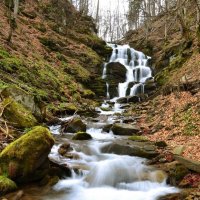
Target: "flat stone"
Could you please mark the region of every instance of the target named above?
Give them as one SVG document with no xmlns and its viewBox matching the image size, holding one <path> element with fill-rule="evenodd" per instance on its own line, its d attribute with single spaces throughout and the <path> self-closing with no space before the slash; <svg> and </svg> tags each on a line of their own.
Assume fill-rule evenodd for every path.
<svg viewBox="0 0 200 200">
<path fill-rule="evenodd" d="M 200 173 L 200 162 L 191 160 L 183 157 L 179 155 L 174 155 L 175 160 L 176 160 L 180 163 L 182 164 L 187 168 L 196 172 Z"/>
<path fill-rule="evenodd" d="M 128 136 L 135 135 L 141 135 L 140 130 L 140 128 L 136 125 L 128 124 L 120 123 L 116 123 L 116 125 L 115 123 L 111 129 L 115 135 L 130 135 Z"/>
</svg>

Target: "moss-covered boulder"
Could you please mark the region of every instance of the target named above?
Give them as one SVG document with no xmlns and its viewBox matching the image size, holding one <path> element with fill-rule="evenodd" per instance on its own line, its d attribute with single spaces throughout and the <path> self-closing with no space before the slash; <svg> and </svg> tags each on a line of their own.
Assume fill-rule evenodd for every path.
<svg viewBox="0 0 200 200">
<path fill-rule="evenodd" d="M 36 101 L 34 96 L 22 89 L 14 85 L 9 85 L 11 86 L 6 87 L 1 90 L 1 93 L 2 97 L 7 98 L 9 97 L 13 99 L 17 102 L 21 104 L 27 109 L 31 111 L 34 115 L 42 119 L 43 118 L 42 115 L 40 107 L 38 102 Z"/>
<path fill-rule="evenodd" d="M 4 176 L 0 176 L 0 194 L 4 194 L 10 192 L 11 192 L 17 189 L 17 184 L 16 186 L 15 182 Z"/>
<path fill-rule="evenodd" d="M 23 105 L 15 101 L 15 100 L 11 98 L 7 98 L 2 102 L 2 106 L 4 107 L 3 117 L 11 123 L 14 127 L 19 128 L 29 128 L 34 126 L 37 124 L 37 120 L 36 119 L 32 114 L 30 110 L 26 109 Z"/>
<path fill-rule="evenodd" d="M 21 182 L 40 179 L 45 175 L 44 170 L 49 166 L 44 166 L 47 162 L 47 158 L 50 151 L 54 143 L 54 140 L 50 132 L 47 128 L 40 126 L 36 126 L 30 131 L 19 138 L 7 146 L 0 154 L 0 175 L 6 174 L 9 178 L 18 182 Z"/>
<path fill-rule="evenodd" d="M 93 137 L 89 134 L 85 132 L 79 132 L 75 134 L 72 139 L 75 140 L 91 140 L 92 138 Z"/>
<path fill-rule="evenodd" d="M 80 118 L 76 117 L 71 120 L 62 125 L 62 131 L 65 132 L 69 132 L 74 133 L 78 132 L 82 131 L 80 132 L 85 132 L 86 130 L 86 124 L 84 124 L 82 120 Z"/>
</svg>

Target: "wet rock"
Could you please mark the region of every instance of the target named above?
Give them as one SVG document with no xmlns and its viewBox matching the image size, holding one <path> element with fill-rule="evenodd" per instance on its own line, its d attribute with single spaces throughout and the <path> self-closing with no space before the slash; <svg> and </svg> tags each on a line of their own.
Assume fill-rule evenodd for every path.
<svg viewBox="0 0 200 200">
<path fill-rule="evenodd" d="M 91 140 L 92 138 L 93 137 L 89 134 L 85 132 L 80 132 L 76 133 L 73 137 L 72 140 Z"/>
<path fill-rule="evenodd" d="M 112 124 L 108 124 L 104 126 L 102 130 L 104 132 L 110 133 L 109 132 L 112 126 Z"/>
<path fill-rule="evenodd" d="M 0 154 L 0 175 L 5 174 L 7 175 L 7 177 L 18 182 L 26 182 L 41 179 L 45 175 L 48 168 L 48 163 L 47 159 L 51 149 L 54 143 L 54 140 L 49 130 L 46 128 L 39 126 L 37 126 L 27 133 L 8 145 Z"/>
<path fill-rule="evenodd" d="M 71 120 L 63 124 L 61 128 L 63 132 L 68 132 L 75 133 L 81 131 L 85 132 L 86 130 L 86 123 L 85 125 L 81 119 L 76 117 L 77 118 L 74 118 Z"/>
<path fill-rule="evenodd" d="M 124 104 L 124 103 L 128 103 L 127 98 L 128 97 L 122 97 L 118 99 L 117 98 L 117 103 Z"/>
<path fill-rule="evenodd" d="M 138 103 L 140 100 L 141 99 L 137 96 L 128 96 L 127 98 L 127 102 L 130 103 Z"/>
<path fill-rule="evenodd" d="M 50 169 L 48 170 L 48 174 L 51 176 L 58 176 L 59 178 L 70 177 L 71 177 L 72 173 L 70 167 L 66 164 L 62 164 L 64 163 L 57 161 L 59 160 L 56 160 L 51 157 L 50 159 L 49 157 L 50 161 Z"/>
<path fill-rule="evenodd" d="M 11 192 L 17 189 L 17 184 L 16 186 L 15 182 L 8 178 L 4 176 L 0 176 L 0 194 L 7 194 L 5 193 Z"/>
<path fill-rule="evenodd" d="M 115 135 L 141 135 L 140 128 L 136 125 L 127 124 L 121 123 L 116 123 L 116 125 L 115 123 L 111 129 Z"/>
<path fill-rule="evenodd" d="M 176 160 L 186 167 L 187 168 L 196 172 L 200 173 L 200 162 L 191 160 L 178 155 L 174 155 L 175 160 Z"/>
<path fill-rule="evenodd" d="M 71 143 L 65 143 L 63 144 L 59 147 L 58 152 L 60 155 L 64 156 L 69 152 L 73 150 L 73 149 L 70 144 Z"/>
<path fill-rule="evenodd" d="M 37 122 L 36 118 L 32 115 L 31 111 L 27 109 L 21 104 L 15 101 L 14 99 L 10 98 L 6 98 L 2 103 L 2 104 L 4 108 L 3 117 L 11 123 L 14 127 L 19 128 L 29 128 L 34 126 L 38 123 Z"/>
<path fill-rule="evenodd" d="M 137 156 L 147 158 L 152 158 L 158 155 L 157 151 L 156 153 L 156 148 L 155 146 L 148 143 L 140 144 L 132 142 L 124 143 L 120 141 L 121 142 L 117 142 L 109 144 L 103 147 L 102 150 L 103 153 L 114 153 L 120 155 L 124 155 Z"/>
</svg>

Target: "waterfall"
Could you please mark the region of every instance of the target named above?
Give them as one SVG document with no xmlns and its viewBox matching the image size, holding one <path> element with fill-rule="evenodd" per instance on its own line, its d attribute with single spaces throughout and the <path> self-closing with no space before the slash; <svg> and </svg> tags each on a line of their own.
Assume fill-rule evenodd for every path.
<svg viewBox="0 0 200 200">
<path fill-rule="evenodd" d="M 132 48 L 128 45 L 122 45 L 108 44 L 113 50 L 112 54 L 110 58 L 109 62 L 104 64 L 102 79 L 106 79 L 107 75 L 107 65 L 110 63 L 119 63 L 123 65 L 125 67 L 126 71 L 126 78 L 125 82 L 119 82 L 118 85 L 118 97 L 121 97 L 132 96 L 144 93 L 145 85 L 147 79 L 152 78 L 152 72 L 149 66 L 148 65 L 148 61 L 150 58 L 143 53 Z M 108 81 L 106 81 L 107 89 L 107 99 L 109 95 L 110 97 L 109 90 L 109 85 Z M 134 84 L 130 88 L 130 83 Z M 130 92 L 126 90 L 130 89 Z"/>
</svg>

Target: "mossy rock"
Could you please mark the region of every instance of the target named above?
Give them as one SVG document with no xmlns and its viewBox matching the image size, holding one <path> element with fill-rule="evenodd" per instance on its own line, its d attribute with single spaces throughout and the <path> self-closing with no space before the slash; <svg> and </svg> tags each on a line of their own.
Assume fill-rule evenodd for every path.
<svg viewBox="0 0 200 200">
<path fill-rule="evenodd" d="M 82 96 L 83 98 L 87 98 L 92 99 L 95 97 L 95 93 L 90 90 L 84 90 Z"/>
<path fill-rule="evenodd" d="M 86 124 L 84 124 L 80 118 L 76 117 L 77 118 L 74 118 L 70 121 L 66 123 L 62 126 L 62 130 L 65 132 L 75 133 L 81 131 L 81 132 L 85 132 L 86 130 Z"/>
<path fill-rule="evenodd" d="M 17 186 L 15 182 L 4 176 L 0 176 L 0 194 L 7 194 L 5 193 L 11 192 L 17 189 Z"/>
<path fill-rule="evenodd" d="M 36 126 L 30 131 L 25 134 L 18 139 L 8 145 L 0 154 L 0 175 L 6 174 L 10 178 L 18 182 L 28 181 L 34 179 L 41 179 L 44 174 L 44 166 L 47 162 L 48 155 L 54 143 L 53 137 L 48 129 L 44 127 L 40 126 Z M 49 166 L 45 166 L 46 168 Z"/>
<path fill-rule="evenodd" d="M 127 139 L 134 141 L 145 142 L 149 140 L 145 137 L 143 136 L 131 136 Z"/>
<path fill-rule="evenodd" d="M 32 115 L 31 111 L 27 109 L 21 104 L 15 101 L 11 98 L 6 98 L 2 103 L 3 107 L 5 106 L 4 112 L 3 113 L 3 117 L 11 123 L 12 123 L 13 126 L 17 128 L 29 128 L 34 126 L 38 123 L 37 122 L 36 118 Z"/>
<path fill-rule="evenodd" d="M 72 139 L 75 140 L 91 140 L 92 138 L 93 137 L 89 134 L 85 132 L 79 132 L 75 134 Z"/>
<path fill-rule="evenodd" d="M 41 119 L 42 117 L 41 111 L 39 107 L 39 104 L 40 103 L 36 102 L 35 97 L 26 91 L 20 88 L 15 85 L 11 85 L 6 87 L 1 90 L 1 94 L 4 98 L 8 98 L 9 97 L 13 99 L 15 101 L 21 104 L 27 109 L 31 111 L 34 115 Z"/>
</svg>

